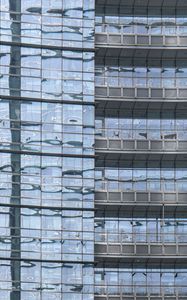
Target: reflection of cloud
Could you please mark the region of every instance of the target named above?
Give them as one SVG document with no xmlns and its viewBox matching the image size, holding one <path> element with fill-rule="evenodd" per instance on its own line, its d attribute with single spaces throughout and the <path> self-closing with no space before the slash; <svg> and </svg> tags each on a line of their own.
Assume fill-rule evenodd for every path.
<svg viewBox="0 0 187 300">
<path fill-rule="evenodd" d="M 28 8 L 27 11 L 31 13 L 36 13 L 41 14 L 42 12 L 42 8 L 40 7 L 30 7 L 32 8 Z"/>
</svg>

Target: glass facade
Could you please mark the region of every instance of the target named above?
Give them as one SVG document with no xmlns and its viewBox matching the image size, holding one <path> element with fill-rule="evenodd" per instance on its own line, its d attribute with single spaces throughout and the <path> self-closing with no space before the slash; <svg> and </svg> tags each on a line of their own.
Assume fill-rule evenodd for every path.
<svg viewBox="0 0 187 300">
<path fill-rule="evenodd" d="M 0 299 L 13 300 L 176 300 L 187 300 L 187 200 L 187 107 L 186 103 L 187 87 L 187 65 L 186 61 L 187 31 L 187 5 L 181 1 L 163 1 L 155 6 L 154 1 L 68 0 L 0 0 Z M 126 201 L 121 201 L 123 195 Z"/>
<path fill-rule="evenodd" d="M 124 1 L 96 0 L 96 64 L 95 68 L 96 102 L 95 130 L 96 148 L 95 183 L 95 204 L 97 209 L 95 215 L 95 259 L 96 263 L 95 272 L 95 300 L 156 300 L 167 299 L 178 300 L 187 299 L 186 279 L 187 273 L 186 255 L 187 231 L 187 208 L 186 204 L 187 182 L 187 163 L 186 159 L 187 143 L 187 122 L 186 97 L 187 93 L 186 62 L 187 29 L 186 25 L 187 11 L 186 3 L 181 1 Z"/>
<path fill-rule="evenodd" d="M 96 135 L 111 138 L 133 139 L 134 140 L 138 139 L 153 140 L 166 139 L 183 140 L 187 140 L 187 112 L 185 109 L 181 110 L 157 109 L 124 109 L 118 110 L 106 109 L 104 112 L 98 109 L 97 116 L 95 123 L 96 127 Z"/>
<path fill-rule="evenodd" d="M 156 161 L 135 161 L 131 162 L 124 162 L 123 165 L 118 166 L 116 161 L 116 167 L 112 166 L 100 167 L 96 168 L 95 174 L 96 182 L 96 186 L 98 189 L 111 190 L 136 191 L 166 191 L 175 192 L 173 191 L 187 192 L 187 165 L 182 162 L 164 161 L 160 162 Z"/>
<path fill-rule="evenodd" d="M 141 6 L 141 5 L 133 7 L 128 5 L 124 6 L 122 1 L 120 9 L 117 6 L 115 7 L 108 6 L 106 9 L 103 7 L 98 7 L 98 13 L 96 17 L 96 32 L 107 32 L 132 34 L 145 35 L 143 34 L 160 35 L 167 35 L 171 36 L 180 35 L 186 35 L 187 33 L 186 21 L 187 21 L 186 11 L 186 7 L 180 8 L 169 6 L 164 7 L 155 5 L 154 7 L 146 6 Z"/>
<path fill-rule="evenodd" d="M 185 65 L 181 60 L 176 60 L 175 65 L 169 60 L 164 60 L 160 62 L 159 60 L 154 60 L 148 64 L 143 67 L 142 62 L 140 66 L 132 63 L 130 59 L 125 60 L 121 60 L 119 65 L 116 64 L 116 60 L 115 59 L 108 61 L 106 61 L 106 65 L 97 66 L 96 71 L 96 85 L 115 87 L 122 87 L 131 88 L 135 87 L 146 88 L 187 88 L 187 79 L 186 81 L 187 73 L 187 69 Z"/>
<path fill-rule="evenodd" d="M 0 81 L 0 113 L 1 117 L 0 134 L 0 176 L 1 180 L 0 197 L 0 230 L 1 234 L 0 249 L 0 299 L 14 300 L 45 299 L 92 300 L 94 296 L 94 180 L 94 36 L 94 1 L 72 0 L 44 0 L 40 1 L 28 0 L 0 0 L 0 68 L 1 72 Z"/>
<path fill-rule="evenodd" d="M 105 266 L 102 268 L 96 268 L 95 273 L 96 295 L 100 295 L 105 294 L 117 296 L 117 295 L 124 294 L 129 295 L 129 298 L 133 294 L 140 297 L 146 297 L 148 294 L 154 297 L 162 294 L 171 297 L 175 294 L 179 294 L 179 297 L 184 297 L 187 292 L 186 286 L 187 274 L 186 269 L 180 268 L 168 268 L 168 266 L 159 266 L 153 265 L 148 268 L 145 266 L 124 266 L 123 264 L 117 267 L 115 265 L 113 268 Z"/>
<path fill-rule="evenodd" d="M 95 237 L 97 242 L 99 241 L 103 242 L 107 241 L 111 243 L 117 243 L 121 242 L 126 243 L 139 243 L 143 242 L 148 243 L 161 243 L 159 242 L 168 243 L 187 243 L 187 223 L 185 218 L 179 218 L 165 217 L 165 219 L 157 216 L 155 218 L 151 217 L 144 218 L 141 216 L 138 218 L 137 216 L 129 218 L 123 214 L 113 217 L 104 215 L 94 221 L 96 222 Z"/>
</svg>

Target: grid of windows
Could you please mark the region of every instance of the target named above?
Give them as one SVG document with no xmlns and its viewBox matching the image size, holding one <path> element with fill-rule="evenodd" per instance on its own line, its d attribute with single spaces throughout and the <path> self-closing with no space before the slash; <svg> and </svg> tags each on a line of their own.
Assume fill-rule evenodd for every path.
<svg viewBox="0 0 187 300">
<path fill-rule="evenodd" d="M 185 10 L 171 8 L 167 7 L 162 9 L 159 7 L 151 7 L 153 8 L 143 6 L 131 8 L 127 6 L 123 7 L 122 5 L 118 11 L 115 7 L 111 7 L 109 5 L 107 9 L 100 7 L 97 12 L 96 21 L 96 32 L 104 32 L 117 33 L 145 35 L 145 34 L 154 35 L 168 35 L 172 36 L 177 35 L 187 35 L 186 19 L 186 8 L 182 8 Z"/>
<path fill-rule="evenodd" d="M 94 44 L 94 37 L 93 33 L 94 23 L 94 1 L 78 0 L 34 0 L 18 1 L 0 0 L 1 9 L 0 16 L 1 20 L 0 25 L 1 41 L 6 42 L 12 41 L 17 42 L 21 42 L 26 44 L 58 46 L 59 47 L 66 47 L 93 48 Z M 16 29 L 12 31 L 12 26 Z M 19 28 L 19 33 L 17 32 L 17 28 Z"/>
<path fill-rule="evenodd" d="M 0 160 L 0 169 L 1 186 L 0 195 L 1 203 L 6 204 L 11 204 L 11 199 L 15 201 L 19 200 L 19 203 L 23 205 L 43 206 L 58 207 L 63 207 L 92 208 L 93 206 L 94 190 L 93 192 L 94 184 L 94 166 L 92 158 L 66 157 L 61 157 L 46 155 L 48 156 L 42 156 L 27 154 L 14 156 L 14 163 L 19 163 L 19 169 L 16 169 L 11 158 L 11 154 L 7 153 L 1 153 Z M 12 194 L 12 187 L 19 188 L 19 195 Z M 18 184 L 17 176 L 19 176 L 19 182 Z"/>
<path fill-rule="evenodd" d="M 145 88 L 187 88 L 187 70 L 186 66 L 180 66 L 183 62 L 178 62 L 179 66 L 167 66 L 168 62 L 162 62 L 163 66 L 159 68 L 160 61 L 156 60 L 152 64 L 151 66 L 142 66 L 130 65 L 128 60 L 125 65 L 125 61 L 122 62 L 124 65 L 115 65 L 115 60 L 111 60 L 110 65 L 101 65 L 96 67 L 96 85 L 100 86 L 119 87 L 134 88 L 132 87 Z M 155 63 L 155 66 L 152 65 Z"/>
<path fill-rule="evenodd" d="M 132 218 L 123 217 L 124 213 L 120 215 L 122 216 L 116 217 L 110 217 L 106 216 L 102 218 L 96 218 L 95 223 L 96 221 L 96 242 L 121 243 L 142 243 L 140 242 L 149 243 L 187 243 L 187 223 L 186 219 L 178 218 L 169 218 L 165 217 L 161 218 L 160 217 L 154 218 L 130 217 Z"/>
<path fill-rule="evenodd" d="M 0 94 L 7 96 L 19 91 L 21 97 L 26 97 L 47 99 L 59 101 L 63 100 L 70 101 L 72 100 L 77 101 L 94 102 L 94 56 L 92 52 L 76 51 L 67 51 L 55 49 L 47 49 L 24 47 L 14 46 L 13 49 L 9 46 L 1 46 L 0 47 L 1 54 L 0 61 L 1 74 L 0 81 Z M 18 60 L 12 65 L 11 56 L 15 54 L 19 52 L 20 59 Z M 20 78 L 19 84 L 13 86 L 9 86 L 9 78 L 15 81 Z"/>
<path fill-rule="evenodd" d="M 66 261 L 86 261 L 91 262 L 93 259 L 93 212 L 89 212 L 68 210 L 64 211 L 56 208 L 52 209 L 34 208 L 20 208 L 20 227 L 16 229 L 16 226 L 10 228 L 11 218 L 16 218 L 16 211 L 11 209 L 10 207 L 2 207 L 1 211 L 0 230 L 1 234 L 0 251 L 1 257 L 7 259 L 20 250 L 20 258 L 23 259 L 35 260 Z M 19 250 L 16 248 L 11 250 L 11 240 L 20 240 Z M 10 231 L 15 228 L 15 234 L 10 236 Z"/>
<path fill-rule="evenodd" d="M 185 299 L 187 295 L 186 283 L 187 275 L 186 258 L 187 228 L 186 205 L 187 181 L 187 165 L 185 151 L 187 136 L 187 112 L 185 107 L 187 84 L 186 54 L 183 50 L 186 45 L 187 28 L 186 24 L 187 16 L 185 2 L 163 1 L 159 2 L 151 1 L 97 1 L 96 8 L 96 44 L 98 48 L 96 55 L 95 80 L 97 101 L 95 122 L 96 148 L 95 187 L 96 192 L 95 239 L 95 255 L 97 263 L 95 270 L 95 296 L 96 300 L 107 299 Z"/>
<path fill-rule="evenodd" d="M 94 107 L 90 105 L 79 105 L 52 103 L 47 102 L 23 101 L 10 100 L 0 99 L 0 119 L 1 117 L 0 133 L 1 149 L 19 149 L 26 151 L 49 153 L 51 152 L 55 154 L 79 154 L 92 155 L 94 150 L 93 148 L 94 142 Z M 20 140 L 13 142 L 11 134 L 12 130 L 20 136 Z M 17 107 L 19 105 L 19 115 L 14 115 L 10 117 L 11 110 Z"/>
<path fill-rule="evenodd" d="M 115 110 L 105 110 L 105 112 L 99 111 L 97 113 L 97 117 L 95 121 L 96 129 L 96 135 L 98 136 L 110 138 L 134 139 L 149 139 L 147 140 L 156 139 L 170 139 L 187 140 L 187 112 L 184 110 L 173 110 L 169 109 L 161 110 L 140 110 L 142 109 L 134 110 L 127 110 L 113 111 Z"/>
<path fill-rule="evenodd" d="M 187 192 L 187 168 L 186 163 L 182 162 L 166 161 L 161 162 L 159 161 L 135 161 L 133 162 L 124 162 L 123 166 L 115 167 L 100 167 L 96 168 L 95 176 L 96 178 L 96 189 L 111 190 L 134 191 L 174 191 Z"/>
<path fill-rule="evenodd" d="M 138 296 L 147 299 L 164 297 L 180 299 L 187 296 L 186 282 L 187 278 L 186 255 L 187 231 L 186 204 L 185 196 L 187 192 L 187 162 L 184 154 L 187 137 L 187 110 L 176 103 L 177 96 L 180 103 L 184 100 L 187 88 L 187 66 L 185 56 L 180 47 L 187 44 L 187 9 L 177 4 L 170 7 L 162 5 L 152 6 L 150 0 L 146 6 L 137 1 L 127 5 L 98 0 L 0 0 L 0 195 L 0 299 L 15 300 L 85 300 L 117 298 L 130 298 Z M 147 193 L 156 195 L 153 207 L 144 204 Z M 133 154 L 130 149 L 126 158 L 121 151 L 134 140 Z M 164 196 L 162 204 L 157 196 L 158 192 L 163 195 L 175 194 L 175 202 Z M 100 96 L 94 113 L 95 83 Z M 128 198 L 131 193 L 135 201 L 124 201 L 119 204 L 121 195 Z M 101 199 L 94 204 L 95 189 Z M 126 103 L 121 102 L 122 93 L 127 99 Z M 144 145 L 136 155 L 137 145 Z M 166 97 L 169 104 L 164 106 L 162 102 Z M 165 152 L 159 152 L 161 143 Z M 143 46 L 139 51 L 135 45 Z M 94 43 L 95 31 L 97 49 Z M 97 3 L 95 19 L 95 2 Z"/>
<path fill-rule="evenodd" d="M 94 19 L 94 0 L 24 0 L 0 0 L 0 73 L 0 213 L 0 298 L 10 300 L 41 300 L 45 299 L 56 300 L 93 300 L 94 296 L 94 172 Z"/>
<path fill-rule="evenodd" d="M 69 263 L 47 262 L 41 262 L 35 261 L 31 260 L 25 261 L 23 260 L 20 265 L 21 275 L 19 284 L 19 288 L 14 292 L 14 296 L 18 295 L 18 293 L 21 289 L 21 299 L 26 300 L 38 300 L 42 299 L 51 300 L 60 300 L 64 299 L 77 300 L 89 300 L 93 299 L 93 270 L 92 266 L 88 263 L 83 264 L 79 263 L 75 264 Z M 0 275 L 0 287 L 1 285 L 0 295 L 2 299 L 11 299 L 11 287 L 12 277 L 11 272 L 12 264 L 10 260 L 6 259 L 0 261 L 1 265 Z"/>
<path fill-rule="evenodd" d="M 95 272 L 95 291 L 97 295 L 121 295 L 119 294 L 128 295 L 132 295 L 143 296 L 150 295 L 155 296 L 164 295 L 168 296 L 177 295 L 182 296 L 186 295 L 187 291 L 186 287 L 187 273 L 186 269 L 181 267 L 179 268 L 174 268 L 171 266 L 160 267 L 156 265 L 151 267 L 147 266 L 131 266 L 120 264 L 119 268 L 113 267 L 109 267 L 97 268 Z"/>
</svg>

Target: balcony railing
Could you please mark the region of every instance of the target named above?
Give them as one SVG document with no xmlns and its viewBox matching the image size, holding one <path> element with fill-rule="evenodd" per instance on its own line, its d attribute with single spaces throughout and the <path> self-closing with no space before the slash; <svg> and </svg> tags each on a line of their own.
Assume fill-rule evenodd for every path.
<svg viewBox="0 0 187 300">
<path fill-rule="evenodd" d="M 178 135 L 171 134 L 167 136 L 171 136 L 171 138 L 172 139 L 148 139 L 145 132 L 145 139 L 138 139 L 132 140 L 134 139 L 116 138 L 118 137 L 114 138 L 107 137 L 103 138 L 96 136 L 95 141 L 95 148 L 100 150 L 102 150 L 100 149 L 112 151 L 110 150 L 121 151 L 151 151 L 158 152 L 162 151 L 171 152 L 178 152 L 178 151 L 182 152 L 186 152 L 187 150 L 187 141 L 175 139 Z M 119 132 L 117 129 L 114 133 Z M 175 137 L 173 141 L 172 137 Z"/>
<path fill-rule="evenodd" d="M 96 24 L 96 44 L 99 45 L 106 44 L 104 45 L 127 46 L 156 46 L 154 47 L 160 46 L 164 46 L 183 47 L 187 46 L 187 37 L 186 26 L 181 26 L 177 25 L 168 27 L 163 25 L 156 28 L 150 25 L 145 25 L 141 28 L 135 25 L 105 24 Z"/>
<path fill-rule="evenodd" d="M 131 88 L 123 87 L 111 87 L 102 85 L 100 86 L 96 86 L 95 93 L 97 98 L 111 98 L 111 99 L 115 98 L 115 102 L 116 100 L 121 98 L 124 99 L 145 99 L 143 100 L 150 99 L 152 100 L 157 99 L 161 100 L 168 99 L 174 100 L 176 99 L 180 99 L 184 101 L 187 101 L 187 88 L 147 88 L 135 87 Z"/>
<path fill-rule="evenodd" d="M 144 257 L 148 258 L 152 257 L 162 259 L 164 256 L 164 260 L 166 258 L 171 259 L 173 256 L 177 258 L 183 257 L 183 258 L 187 259 L 187 244 L 185 243 L 155 243 L 151 242 L 147 243 L 146 242 L 128 243 L 116 243 L 107 242 L 103 243 L 96 243 L 95 246 L 95 253 L 96 257 L 103 257 L 103 255 L 106 259 L 110 257 L 115 257 L 118 259 L 122 258 L 129 257 L 137 259 L 137 257 Z"/>
<path fill-rule="evenodd" d="M 108 86 L 112 88 L 121 88 L 119 87 L 128 88 L 146 88 L 171 89 L 169 88 L 175 89 L 179 88 L 180 89 L 187 88 L 187 78 L 184 72 L 184 71 L 179 72 L 178 70 L 175 70 L 175 75 L 171 76 L 165 75 L 160 72 L 154 75 L 150 75 L 147 70 L 141 73 L 134 72 L 127 67 L 126 74 L 123 70 L 115 69 L 116 76 L 113 71 L 112 75 L 110 71 L 103 68 L 101 71 L 96 69 L 95 78 L 96 86 Z M 161 70 L 157 67 L 158 71 Z M 158 65 L 160 62 L 158 60 Z"/>
<path fill-rule="evenodd" d="M 187 233 L 180 233 L 174 234 L 176 233 L 150 232 L 143 232 L 145 233 L 137 232 L 136 233 L 121 231 L 115 231 L 110 230 L 106 231 L 103 231 L 95 232 L 95 242 L 98 243 L 106 243 L 110 245 L 118 243 L 123 244 L 127 244 L 131 243 L 136 244 L 142 243 L 149 244 L 163 244 L 161 245 L 168 244 L 182 244 L 187 243 Z M 186 254 L 187 256 L 187 252 L 186 250 Z"/>
<path fill-rule="evenodd" d="M 137 283 L 133 285 L 128 285 L 125 281 L 124 284 L 117 285 L 113 284 L 105 283 L 107 284 L 96 284 L 95 287 L 95 294 L 96 298 L 94 299 L 112 299 L 114 298 L 109 298 L 107 297 L 114 296 L 116 300 L 121 300 L 125 296 L 129 296 L 131 297 L 127 299 L 136 299 L 136 296 L 144 296 L 146 300 L 147 299 L 152 296 L 162 296 L 160 297 L 168 296 L 172 297 L 172 299 L 178 299 L 179 296 L 186 296 L 185 298 L 179 298 L 182 299 L 187 299 L 187 290 L 186 284 L 174 285 L 170 285 L 169 283 L 166 285 L 162 284 L 160 285 L 156 284 L 152 285 L 148 285 L 141 283 Z M 96 297 L 98 296 L 102 296 L 102 298 Z M 154 299 L 156 298 L 152 298 L 150 299 Z M 135 298 L 130 298 L 133 297 Z"/>
<path fill-rule="evenodd" d="M 132 24 L 122 24 L 115 22 L 116 23 L 111 23 L 107 22 L 107 23 L 103 22 L 99 22 L 97 21 L 95 25 L 96 29 L 96 33 L 111 33 L 131 35 L 149 35 L 153 36 L 157 35 L 170 36 L 187 36 L 187 27 L 185 24 L 181 25 L 175 24 L 171 25 L 159 24 L 161 25 L 151 24 Z"/>
<path fill-rule="evenodd" d="M 112 190 L 114 191 L 100 190 L 96 189 L 95 196 L 95 203 L 96 205 L 101 204 L 110 204 L 114 203 L 115 205 L 119 204 L 120 205 L 126 205 L 124 204 L 132 205 L 137 204 L 135 205 L 142 204 L 146 205 L 170 204 L 174 204 L 174 205 L 178 204 L 187 205 L 187 192 L 174 192 L 152 191 L 124 191 L 116 190 L 118 191 Z"/>
</svg>

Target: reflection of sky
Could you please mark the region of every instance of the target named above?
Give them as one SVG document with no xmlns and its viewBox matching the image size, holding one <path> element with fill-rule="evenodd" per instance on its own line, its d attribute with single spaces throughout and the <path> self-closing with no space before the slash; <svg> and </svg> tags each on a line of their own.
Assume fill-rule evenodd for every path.
<svg viewBox="0 0 187 300">
<path fill-rule="evenodd" d="M 174 166 L 174 162 L 168 161 L 162 162 L 160 167 L 157 161 L 150 161 L 148 162 L 142 162 L 126 163 L 126 167 L 114 168 L 110 167 L 102 168 L 96 168 L 96 185 L 97 189 L 101 189 L 105 187 L 110 190 L 118 190 L 147 191 L 175 191 L 177 190 L 181 192 L 186 191 L 187 173 L 187 169 L 184 163 L 177 162 Z"/>
<path fill-rule="evenodd" d="M 144 295 L 148 293 L 153 294 L 160 294 L 160 289 L 162 289 L 165 293 L 170 295 L 175 293 L 177 291 L 182 295 L 186 295 L 187 291 L 186 287 L 187 273 L 186 269 L 182 269 L 166 268 L 160 268 L 157 266 L 153 266 L 153 268 L 145 267 L 142 266 L 138 268 L 134 267 L 124 268 L 123 267 L 110 269 L 105 268 L 105 269 L 96 268 L 95 273 L 96 291 L 98 294 L 103 293 L 112 294 L 114 293 L 119 294 L 120 292 L 127 293 L 133 293 L 135 290 L 137 294 Z M 104 288 L 101 287 L 105 285 L 107 286 L 104 293 Z"/>
<path fill-rule="evenodd" d="M 89 52 L 52 50 L 28 48 L 21 48 L 21 57 L 19 62 L 15 63 L 15 67 L 21 65 L 21 78 L 20 82 L 21 86 L 21 96 L 36 98 L 43 98 L 53 100 L 65 100 L 83 100 L 87 102 L 93 102 L 94 98 L 94 86 L 93 82 L 94 74 L 94 55 Z M 2 54 L 0 58 L 0 63 L 2 66 L 3 76 L 0 77 L 1 94 L 7 95 L 9 88 L 9 68 L 8 68 L 10 61 L 10 47 L 6 46 L 1 46 L 1 50 Z M 83 76 L 83 72 L 86 72 L 87 76 Z M 33 66 L 33 59 L 34 58 L 35 63 Z"/>
<path fill-rule="evenodd" d="M 139 12 L 134 9 L 134 14 L 129 12 L 124 14 L 122 12 L 119 16 L 116 11 L 116 15 L 109 15 L 105 14 L 104 19 L 101 15 L 97 14 L 96 19 L 96 32 L 100 32 L 102 31 L 114 33 L 122 33 L 120 32 L 126 33 L 133 34 L 131 33 L 140 34 L 155 34 L 176 35 L 178 31 L 180 34 L 187 34 L 187 18 L 183 16 L 177 15 L 178 14 L 172 15 L 167 11 L 167 16 L 163 12 L 162 16 L 160 11 L 158 16 L 154 15 L 155 11 L 149 15 L 147 11 L 143 11 Z M 142 13 L 145 16 L 141 16 Z M 158 15 L 158 10 L 157 13 Z"/>
<path fill-rule="evenodd" d="M 187 122 L 186 118 L 187 112 L 186 110 L 176 110 L 175 112 L 172 110 L 131 110 L 122 110 L 113 112 L 112 110 L 106 110 L 105 113 L 97 117 L 95 122 L 96 126 L 96 134 L 99 135 L 112 138 L 112 137 L 128 139 L 172 139 L 187 140 Z"/>
<path fill-rule="evenodd" d="M 0 160 L 0 197 L 2 203 L 6 203 L 7 207 L 1 207 L 0 226 L 1 239 L 0 248 L 3 258 L 8 259 L 1 264 L 0 273 L 0 285 L 5 286 L 0 292 L 0 298 L 18 300 L 22 298 L 29 299 L 61 299 L 62 295 L 64 299 L 82 299 L 84 293 L 88 300 L 93 300 L 93 268 L 94 238 L 93 234 L 94 222 L 93 210 L 94 202 L 94 156 L 94 107 L 89 103 L 94 101 L 94 76 L 93 33 L 94 5 L 95 1 L 65 0 L 46 1 L 36 0 L 1 0 L 0 29 L 1 41 L 5 43 L 1 46 L 0 65 L 0 95 L 11 96 L 10 100 L 0 100 L 0 148 L 11 153 L 1 153 Z M 72 100 L 76 101 L 75 106 L 67 102 Z M 69 51 L 62 51 L 63 47 L 68 47 Z M 18 207 L 8 207 L 17 203 Z M 26 47 L 18 45 L 23 42 Z M 85 105 L 80 105 L 83 100 Z"/>
<path fill-rule="evenodd" d="M 126 66 L 121 65 L 117 66 L 118 65 L 109 66 L 105 65 L 96 67 L 96 85 L 108 85 L 112 87 L 118 86 L 129 87 L 142 87 L 172 88 L 174 87 L 183 88 L 187 87 L 186 81 L 187 75 L 187 68 L 183 66 L 184 67 L 168 67 L 164 65 L 168 62 L 163 60 L 163 67 L 159 67 L 159 66 L 160 62 L 155 60 L 155 65 L 157 62 L 158 67 L 149 66 L 136 67 L 138 66 L 128 66 L 128 61 Z M 181 62 L 177 61 L 176 60 L 176 64 Z"/>
</svg>

